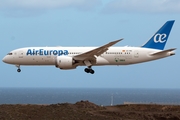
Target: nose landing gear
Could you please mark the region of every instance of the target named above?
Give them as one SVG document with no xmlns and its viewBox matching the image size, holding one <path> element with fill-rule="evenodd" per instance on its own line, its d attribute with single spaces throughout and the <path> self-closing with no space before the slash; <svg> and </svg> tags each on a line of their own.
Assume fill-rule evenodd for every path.
<svg viewBox="0 0 180 120">
<path fill-rule="evenodd" d="M 21 69 L 17 69 L 17 72 L 21 72 Z"/>
<path fill-rule="evenodd" d="M 20 65 L 16 65 L 17 68 L 18 66 L 17 72 L 21 72 Z"/>
</svg>

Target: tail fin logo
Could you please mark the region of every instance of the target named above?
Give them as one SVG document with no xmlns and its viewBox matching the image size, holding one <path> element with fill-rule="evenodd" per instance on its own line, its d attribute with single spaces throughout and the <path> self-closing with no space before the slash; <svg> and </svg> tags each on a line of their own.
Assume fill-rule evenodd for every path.
<svg viewBox="0 0 180 120">
<path fill-rule="evenodd" d="M 166 34 L 159 34 L 159 33 L 155 35 L 154 38 L 154 42 L 157 43 L 163 43 L 167 41 L 165 40 L 167 36 Z"/>
</svg>

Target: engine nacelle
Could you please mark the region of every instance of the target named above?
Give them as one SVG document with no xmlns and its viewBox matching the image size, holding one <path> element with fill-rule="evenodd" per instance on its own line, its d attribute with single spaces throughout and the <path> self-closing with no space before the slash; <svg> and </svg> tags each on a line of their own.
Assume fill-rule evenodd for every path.
<svg viewBox="0 0 180 120">
<path fill-rule="evenodd" d="M 73 66 L 74 61 L 72 57 L 66 56 L 58 56 L 56 59 L 56 61 L 55 66 L 61 69 L 75 69 L 76 67 L 77 66 Z"/>
</svg>

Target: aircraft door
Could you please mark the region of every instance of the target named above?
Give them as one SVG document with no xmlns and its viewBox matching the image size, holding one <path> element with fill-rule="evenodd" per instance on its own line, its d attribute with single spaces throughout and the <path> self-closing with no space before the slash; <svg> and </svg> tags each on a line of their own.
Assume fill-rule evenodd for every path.
<svg viewBox="0 0 180 120">
<path fill-rule="evenodd" d="M 18 54 L 19 58 L 23 58 L 24 54 L 23 51 L 19 51 Z"/>
<path fill-rule="evenodd" d="M 134 58 L 138 58 L 139 56 L 139 51 L 135 50 L 134 53 Z"/>
</svg>

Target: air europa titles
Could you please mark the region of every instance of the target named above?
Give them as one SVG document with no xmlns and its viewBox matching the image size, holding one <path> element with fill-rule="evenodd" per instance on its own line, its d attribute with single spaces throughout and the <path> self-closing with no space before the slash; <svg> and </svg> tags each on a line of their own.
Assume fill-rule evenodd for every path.
<svg viewBox="0 0 180 120">
<path fill-rule="evenodd" d="M 68 50 L 52 50 L 38 49 L 39 50 L 35 49 L 28 49 L 26 55 L 58 55 L 59 56 L 64 55 L 68 55 Z"/>
</svg>

